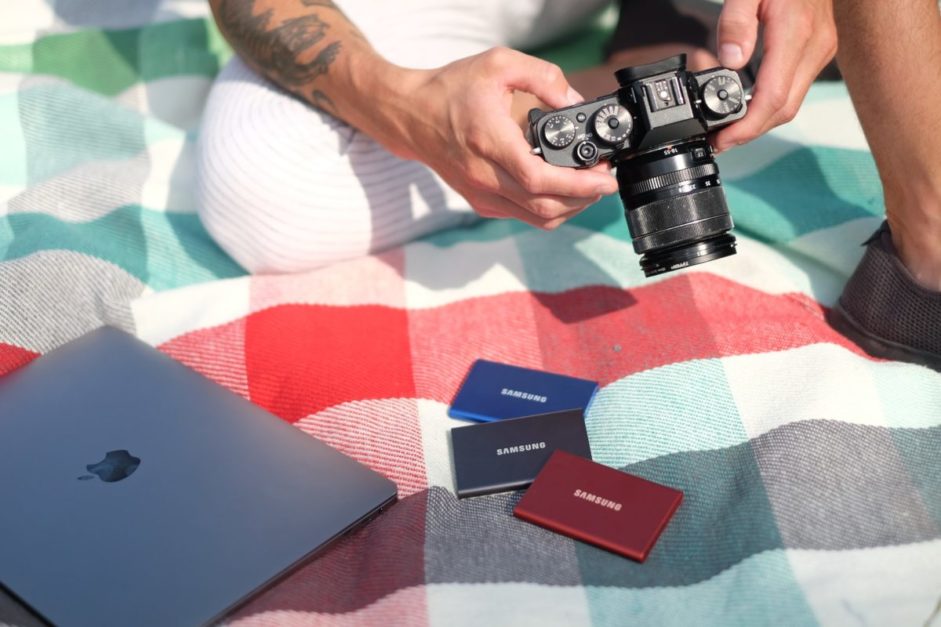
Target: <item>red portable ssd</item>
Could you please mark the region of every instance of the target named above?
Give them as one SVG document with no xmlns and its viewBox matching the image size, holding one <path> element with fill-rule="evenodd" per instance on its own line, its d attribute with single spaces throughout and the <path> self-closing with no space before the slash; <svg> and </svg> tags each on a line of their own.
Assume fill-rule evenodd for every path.
<svg viewBox="0 0 941 627">
<path fill-rule="evenodd" d="M 515 516 L 553 531 L 597 546 L 641 562 L 645 560 L 656 541 L 683 499 L 682 492 L 557 449 L 550 458 L 514 509 Z"/>
</svg>

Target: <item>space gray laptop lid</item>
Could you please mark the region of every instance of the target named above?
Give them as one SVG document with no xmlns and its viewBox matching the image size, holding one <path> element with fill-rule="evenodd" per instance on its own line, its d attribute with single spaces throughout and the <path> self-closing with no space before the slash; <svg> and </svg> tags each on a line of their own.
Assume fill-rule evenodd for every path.
<svg viewBox="0 0 941 627">
<path fill-rule="evenodd" d="M 215 619 L 396 499 L 394 483 L 121 331 L 105 327 L 51 352 L 0 380 L 0 582 L 45 618 L 61 626 L 193 625 Z"/>
</svg>

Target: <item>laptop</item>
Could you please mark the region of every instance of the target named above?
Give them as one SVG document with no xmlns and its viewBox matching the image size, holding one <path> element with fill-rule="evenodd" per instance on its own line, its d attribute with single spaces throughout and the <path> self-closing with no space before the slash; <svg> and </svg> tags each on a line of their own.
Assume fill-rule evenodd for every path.
<svg viewBox="0 0 941 627">
<path fill-rule="evenodd" d="M 196 625 L 214 621 L 395 501 L 397 488 L 391 481 L 120 330 L 104 327 L 46 354 L 0 380 L 0 584 L 45 619 L 59 626 Z"/>
</svg>

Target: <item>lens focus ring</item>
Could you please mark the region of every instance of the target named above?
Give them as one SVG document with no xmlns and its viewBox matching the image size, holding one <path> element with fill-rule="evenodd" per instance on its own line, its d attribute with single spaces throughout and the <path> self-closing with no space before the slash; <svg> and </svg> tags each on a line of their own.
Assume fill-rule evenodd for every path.
<svg viewBox="0 0 941 627">
<path fill-rule="evenodd" d="M 636 183 L 631 184 L 629 191 L 631 195 L 641 194 L 660 189 L 702 177 L 712 176 L 718 174 L 718 168 L 714 163 L 705 164 L 652 177 Z"/>
<path fill-rule="evenodd" d="M 695 225 L 705 219 L 728 215 L 724 195 L 720 187 L 715 187 L 652 202 L 628 212 L 628 222 L 635 239 L 635 245 L 642 242 L 639 252 L 645 252 L 649 246 L 658 247 L 673 244 L 672 237 L 666 234 L 678 228 L 680 232 L 686 227 L 698 235 Z"/>
<path fill-rule="evenodd" d="M 641 154 L 615 160 L 616 173 L 635 252 L 642 254 L 641 267 L 647 277 L 735 254 L 735 238 L 729 232 L 733 226 L 715 162 L 705 136 L 696 136 L 685 141 Z"/>
</svg>

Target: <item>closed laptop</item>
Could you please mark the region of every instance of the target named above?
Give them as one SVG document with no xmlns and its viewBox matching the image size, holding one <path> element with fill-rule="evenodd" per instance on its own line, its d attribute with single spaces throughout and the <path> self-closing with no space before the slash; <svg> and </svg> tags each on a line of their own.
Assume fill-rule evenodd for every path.
<svg viewBox="0 0 941 627">
<path fill-rule="evenodd" d="M 104 327 L 39 358 L 0 381 L 0 583 L 46 619 L 60 626 L 197 625 L 216 619 L 394 501 L 396 485 L 375 472 L 119 330 Z"/>
</svg>

